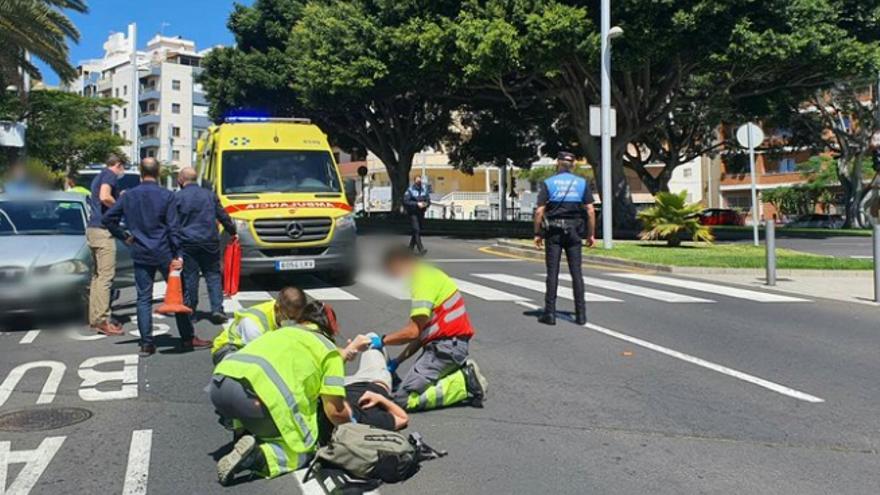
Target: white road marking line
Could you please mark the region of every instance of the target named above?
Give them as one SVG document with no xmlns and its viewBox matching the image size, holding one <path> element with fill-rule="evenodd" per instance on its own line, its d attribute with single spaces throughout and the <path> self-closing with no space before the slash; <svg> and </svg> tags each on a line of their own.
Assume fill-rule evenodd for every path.
<svg viewBox="0 0 880 495">
<path fill-rule="evenodd" d="M 593 324 L 588 322 L 584 327 L 605 335 L 629 342 L 636 345 L 706 368 L 759 386 L 786 396 L 812 403 L 823 403 L 824 399 L 760 378 L 755 376 L 684 353 L 671 349 Z"/>
<path fill-rule="evenodd" d="M 522 287 L 526 289 L 541 292 L 545 292 L 545 284 L 537 281 L 521 277 L 505 274 L 490 273 L 488 274 L 474 274 L 474 276 Z M 589 302 L 623 302 L 622 300 L 601 295 L 589 292 L 585 292 L 585 299 Z M 573 293 L 572 289 L 560 286 L 557 293 L 558 297 L 569 300 L 573 300 Z"/>
<path fill-rule="evenodd" d="M 243 291 L 238 293 L 235 297 L 240 301 L 242 300 L 263 302 L 274 298 L 269 292 L 263 291 Z"/>
<path fill-rule="evenodd" d="M 859 255 L 853 255 L 849 257 L 855 259 L 873 259 L 873 256 Z"/>
<path fill-rule="evenodd" d="M 374 273 L 363 273 L 357 276 L 357 282 L 372 289 L 399 300 L 410 300 L 410 294 L 401 283 L 387 277 Z"/>
<path fill-rule="evenodd" d="M 33 342 L 40 333 L 40 330 L 30 330 L 25 333 L 25 335 L 20 339 L 19 344 L 29 344 Z"/>
<path fill-rule="evenodd" d="M 166 282 L 161 281 L 154 283 L 152 296 L 153 300 L 164 300 L 166 294 L 167 286 Z"/>
<path fill-rule="evenodd" d="M 123 495 L 142 495 L 147 493 L 147 489 L 152 440 L 152 430 L 134 430 L 132 434 L 123 490 Z"/>
<path fill-rule="evenodd" d="M 241 303 L 238 300 L 238 296 L 236 295 L 231 297 L 223 299 L 223 309 L 225 313 L 233 313 L 241 309 L 242 307 Z"/>
<path fill-rule="evenodd" d="M 615 338 L 691 363 L 762 387 L 775 392 L 800 400 L 813 403 L 820 403 L 825 402 L 823 399 L 752 375 L 687 354 L 609 329 L 588 322 L 584 328 Z M 534 310 L 541 310 L 539 306 L 524 302 L 517 302 L 518 305 Z"/>
<path fill-rule="evenodd" d="M 717 294 L 729 297 L 742 299 L 765 303 L 794 302 L 809 302 L 808 300 L 794 297 L 780 295 L 772 293 L 749 290 L 715 284 L 684 279 L 680 279 L 662 276 L 637 274 L 631 273 L 613 273 L 608 275 L 646 282 L 672 286 L 676 287 Z"/>
<path fill-rule="evenodd" d="M 430 263 L 483 263 L 487 262 L 494 263 L 514 263 L 524 261 L 519 259 L 511 259 L 481 258 L 460 258 L 458 259 L 430 259 Z"/>
<path fill-rule="evenodd" d="M 614 281 L 590 277 L 584 277 L 585 284 L 589 287 L 597 287 L 618 292 L 625 293 L 669 303 L 713 303 L 716 301 L 686 295 L 639 286 L 622 283 Z M 560 280 L 572 281 L 571 275 L 566 274 L 560 274 Z"/>
<path fill-rule="evenodd" d="M 480 299 L 488 301 L 528 301 L 528 299 L 518 295 L 505 292 L 486 286 L 470 282 L 465 280 L 454 278 L 454 281 L 462 292 L 472 295 Z"/>
<path fill-rule="evenodd" d="M 11 451 L 11 442 L 7 441 L 0 442 L 0 494 L 11 495 L 28 495 L 65 441 L 65 436 L 45 438 L 36 449 L 25 451 Z M 20 464 L 25 464 L 7 489 L 8 465 L 13 464 Z"/>
<path fill-rule="evenodd" d="M 325 288 L 320 288 L 308 289 L 304 291 L 311 297 L 323 301 L 346 301 L 359 300 L 358 297 L 342 289 L 335 287 L 327 287 Z"/>
</svg>

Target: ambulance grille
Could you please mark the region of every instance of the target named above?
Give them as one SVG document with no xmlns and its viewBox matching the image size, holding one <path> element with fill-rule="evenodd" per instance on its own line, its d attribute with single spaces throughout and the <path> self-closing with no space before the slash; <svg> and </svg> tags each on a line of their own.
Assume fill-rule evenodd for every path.
<svg viewBox="0 0 880 495">
<path fill-rule="evenodd" d="M 286 243 L 311 242 L 324 240 L 329 236 L 332 226 L 332 219 L 328 217 L 315 217 L 311 218 L 291 218 L 259 219 L 254 221 L 254 230 L 261 241 L 267 243 Z"/>
</svg>

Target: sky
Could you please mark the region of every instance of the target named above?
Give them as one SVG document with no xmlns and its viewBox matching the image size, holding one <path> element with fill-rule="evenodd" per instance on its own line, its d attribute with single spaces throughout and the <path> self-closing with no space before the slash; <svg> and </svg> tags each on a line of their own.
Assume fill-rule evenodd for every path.
<svg viewBox="0 0 880 495">
<path fill-rule="evenodd" d="M 90 10 L 86 15 L 71 13 L 71 18 L 81 32 L 80 44 L 70 44 L 70 58 L 75 66 L 82 60 L 101 57 L 103 53 L 103 44 L 111 32 L 126 32 L 129 23 L 134 22 L 138 24 L 138 48 L 143 49 L 147 41 L 162 30 L 169 36 L 181 36 L 195 41 L 198 50 L 219 44 L 232 44 L 233 38 L 225 25 L 235 3 L 252 4 L 254 0 L 87 0 Z M 58 85 L 58 76 L 43 64 L 39 64 L 46 83 L 50 85 Z"/>
</svg>

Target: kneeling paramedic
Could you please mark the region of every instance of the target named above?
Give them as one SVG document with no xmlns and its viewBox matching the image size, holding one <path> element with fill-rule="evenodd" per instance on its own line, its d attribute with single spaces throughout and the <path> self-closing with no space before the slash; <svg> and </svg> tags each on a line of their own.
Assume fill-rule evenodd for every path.
<svg viewBox="0 0 880 495">
<path fill-rule="evenodd" d="M 408 324 L 394 333 L 373 337 L 372 348 L 380 350 L 386 345 L 407 345 L 404 351 L 396 358 L 388 361 L 388 370 L 394 373 L 399 365 L 421 349 L 421 353 L 396 390 L 393 400 L 410 412 L 445 407 L 468 400 L 474 407 L 481 407 L 486 394 L 487 384 L 476 363 L 468 357 L 469 342 L 474 333 L 462 296 L 453 280 L 441 270 L 422 262 L 407 247 L 401 246 L 387 251 L 383 261 L 384 267 L 392 277 L 408 279 L 411 287 L 411 310 Z"/>
<path fill-rule="evenodd" d="M 265 334 L 278 329 L 278 323 L 286 320 L 295 321 L 299 320 L 307 301 L 306 295 L 301 289 L 294 287 L 285 287 L 279 293 L 276 299 L 264 302 L 235 312 L 232 322 L 214 339 L 212 347 L 212 359 L 215 365 L 221 361 L 230 354 L 237 351 L 250 342 Z"/>
<path fill-rule="evenodd" d="M 318 410 L 320 405 L 332 425 L 348 423 L 353 415 L 345 399 L 343 356 L 333 341 L 338 330 L 334 315 L 329 316 L 329 325 L 321 326 L 308 322 L 284 322 L 279 329 L 269 332 L 223 359 L 215 368 L 210 389 L 211 400 L 219 413 L 238 422 L 247 433 L 236 442 L 232 451 L 217 462 L 218 479 L 223 486 L 229 484 L 237 473 L 248 470 L 258 475 L 271 478 L 305 467 L 310 461 L 317 447 L 318 433 Z"/>
</svg>

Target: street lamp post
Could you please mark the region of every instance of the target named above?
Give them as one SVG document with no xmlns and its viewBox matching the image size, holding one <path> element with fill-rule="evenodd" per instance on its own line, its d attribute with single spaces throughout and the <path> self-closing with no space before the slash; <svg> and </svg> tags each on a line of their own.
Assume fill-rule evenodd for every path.
<svg viewBox="0 0 880 495">
<path fill-rule="evenodd" d="M 618 27 L 611 28 L 610 17 L 610 0 L 601 0 L 601 18 L 600 22 L 601 36 L 601 112 L 600 120 L 601 126 L 601 162 L 602 184 L 602 227 L 603 249 L 611 249 L 613 245 L 613 236 L 612 231 L 613 215 L 612 206 L 613 202 L 612 179 L 611 144 L 611 40 L 622 35 L 624 31 Z"/>
</svg>

